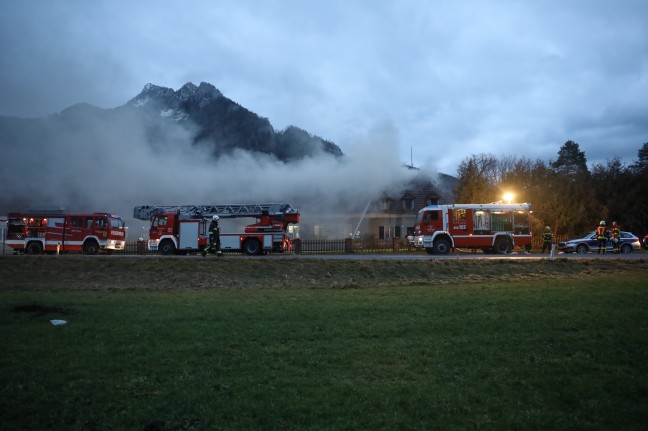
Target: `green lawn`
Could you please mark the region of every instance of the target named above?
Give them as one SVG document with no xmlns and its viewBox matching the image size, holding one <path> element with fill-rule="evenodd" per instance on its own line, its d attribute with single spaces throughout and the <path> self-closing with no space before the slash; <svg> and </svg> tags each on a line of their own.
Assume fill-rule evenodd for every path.
<svg viewBox="0 0 648 431">
<path fill-rule="evenodd" d="M 645 430 L 648 423 L 648 290 L 645 273 L 603 276 L 593 279 L 483 283 L 459 285 L 425 285 L 352 289 L 240 289 L 185 292 L 60 290 L 20 291 L 6 288 L 0 291 L 0 335 L 3 347 L 0 357 L 1 430 L 204 430 L 208 429 L 311 430 L 465 430 Z M 49 319 L 67 319 L 66 326 L 52 326 Z"/>
</svg>

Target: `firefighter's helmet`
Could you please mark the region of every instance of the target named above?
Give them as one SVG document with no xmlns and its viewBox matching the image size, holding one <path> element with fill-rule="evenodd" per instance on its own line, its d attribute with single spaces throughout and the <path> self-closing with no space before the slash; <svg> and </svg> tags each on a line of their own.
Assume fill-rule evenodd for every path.
<svg viewBox="0 0 648 431">
<path fill-rule="evenodd" d="M 212 218 L 213 221 L 217 221 L 219 220 L 219 216 L 218 215 L 214 215 Z"/>
<path fill-rule="evenodd" d="M 615 220 L 613 223 L 614 228 L 615 227 L 617 226 L 617 222 Z"/>
<path fill-rule="evenodd" d="M 546 231 L 550 231 L 551 230 L 549 226 L 546 226 L 545 229 Z"/>
<path fill-rule="evenodd" d="M 606 222 L 603 220 L 601 221 L 600 222 L 600 226 L 606 226 Z"/>
</svg>

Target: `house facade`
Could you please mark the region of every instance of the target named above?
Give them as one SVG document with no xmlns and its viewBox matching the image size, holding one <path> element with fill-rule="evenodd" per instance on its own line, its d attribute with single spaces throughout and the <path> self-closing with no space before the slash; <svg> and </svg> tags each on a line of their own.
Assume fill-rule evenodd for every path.
<svg viewBox="0 0 648 431">
<path fill-rule="evenodd" d="M 351 237 L 364 239 L 387 240 L 398 238 L 404 239 L 409 235 L 413 235 L 413 228 L 419 210 L 427 205 L 440 204 L 450 204 L 454 202 L 454 194 L 458 181 L 455 177 L 443 174 L 439 174 L 434 180 L 426 175 L 419 174 L 402 187 L 390 192 L 386 192 L 367 203 L 364 211 L 348 213 L 326 214 L 303 214 L 299 227 L 293 227 L 292 235 L 305 239 L 342 239 Z"/>
</svg>

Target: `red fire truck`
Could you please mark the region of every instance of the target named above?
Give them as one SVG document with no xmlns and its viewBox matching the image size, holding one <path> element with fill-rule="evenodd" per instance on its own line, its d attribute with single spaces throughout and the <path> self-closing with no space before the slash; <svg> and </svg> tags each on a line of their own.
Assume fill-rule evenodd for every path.
<svg viewBox="0 0 648 431">
<path fill-rule="evenodd" d="M 207 227 L 214 214 L 222 219 L 247 217 L 257 219 L 256 223 L 247 225 L 242 233 L 220 233 L 221 250 L 243 252 L 248 255 L 257 255 L 266 252 L 287 252 L 291 250 L 291 240 L 288 234 L 288 224 L 299 224 L 300 212 L 289 204 L 272 203 L 270 204 L 236 204 L 192 206 L 139 206 L 134 208 L 134 218 L 141 220 L 150 220 L 148 249 L 164 255 L 201 251 L 207 246 L 208 236 Z"/>
<path fill-rule="evenodd" d="M 532 238 L 530 214 L 531 210 L 531 205 L 527 203 L 511 204 L 473 204 L 431 205 L 419 210 L 415 227 L 414 243 L 418 247 L 424 248 L 430 254 L 447 254 L 456 248 L 480 249 L 487 253 L 507 254 L 511 252 L 514 245 L 530 248 Z"/>
<path fill-rule="evenodd" d="M 31 211 L 9 213 L 7 217 L 7 235 L 6 244 L 14 249 L 14 253 L 41 254 L 45 252 L 82 252 L 86 254 L 96 254 L 102 251 L 109 253 L 116 250 L 123 250 L 125 246 L 126 234 L 126 228 L 122 219 L 117 215 L 105 213 L 79 214 L 73 214 L 67 213 L 63 210 L 29 210 Z"/>
</svg>

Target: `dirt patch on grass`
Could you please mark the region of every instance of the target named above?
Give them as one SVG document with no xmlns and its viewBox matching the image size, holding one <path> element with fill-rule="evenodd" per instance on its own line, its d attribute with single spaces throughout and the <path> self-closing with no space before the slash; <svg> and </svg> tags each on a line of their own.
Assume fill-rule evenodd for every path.
<svg viewBox="0 0 648 431">
<path fill-rule="evenodd" d="M 583 259 L 526 260 L 498 259 L 469 260 L 459 259 L 401 260 L 336 260 L 288 258 L 282 259 L 263 259 L 227 258 L 222 259 L 143 257 L 28 256 L 1 256 L 0 261 L 0 289 L 38 290 L 43 289 L 88 290 L 157 290 L 255 289 L 272 288 L 302 289 L 307 288 L 365 288 L 384 285 L 399 285 L 442 284 L 532 280 L 543 280 L 598 277 L 602 275 L 635 272 L 648 272 L 648 259 L 609 259 L 592 261 Z"/>
<path fill-rule="evenodd" d="M 54 306 L 48 306 L 36 304 L 29 304 L 23 305 L 16 306 L 12 308 L 12 312 L 17 313 L 27 313 L 38 316 L 44 316 L 42 315 L 52 314 L 67 315 L 72 314 L 72 310 L 66 308 Z"/>
</svg>

